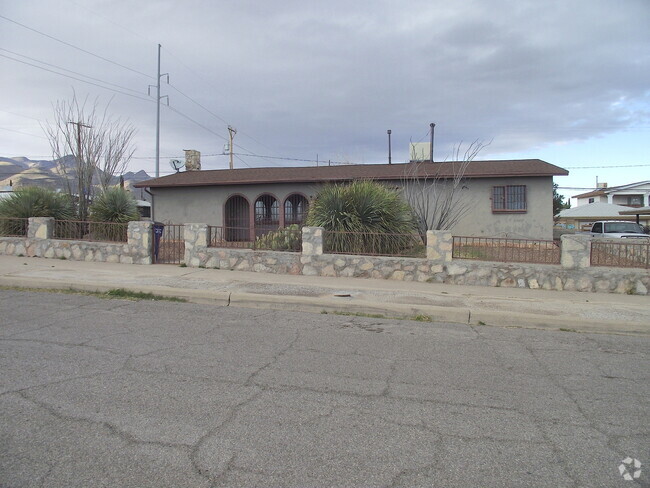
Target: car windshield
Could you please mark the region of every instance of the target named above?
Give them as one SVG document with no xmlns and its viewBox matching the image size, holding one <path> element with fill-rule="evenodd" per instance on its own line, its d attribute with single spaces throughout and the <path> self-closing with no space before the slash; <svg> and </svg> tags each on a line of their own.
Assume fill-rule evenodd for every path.
<svg viewBox="0 0 650 488">
<path fill-rule="evenodd" d="M 605 233 L 643 233 L 643 228 L 639 225 L 635 223 L 627 222 L 616 222 L 612 223 L 605 223 Z"/>
</svg>

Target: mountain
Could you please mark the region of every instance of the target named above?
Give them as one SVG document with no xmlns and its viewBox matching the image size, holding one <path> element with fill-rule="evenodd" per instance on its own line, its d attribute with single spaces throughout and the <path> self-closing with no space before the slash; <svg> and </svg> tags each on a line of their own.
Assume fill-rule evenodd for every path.
<svg viewBox="0 0 650 488">
<path fill-rule="evenodd" d="M 58 160 L 31 160 L 25 157 L 0 157 L 0 187 L 12 185 L 14 189 L 25 186 L 42 186 L 47 188 L 64 190 L 67 188 L 65 175 L 74 181 L 76 177 L 75 160 L 72 155 L 68 155 Z M 141 170 L 136 172 L 129 171 L 123 175 L 125 187 L 138 198 L 142 197 L 141 192 L 133 189 L 132 184 L 152 178 L 145 171 Z M 119 176 L 113 178 L 112 183 L 119 184 Z M 60 173 L 60 167 L 65 167 L 65 174 Z"/>
</svg>

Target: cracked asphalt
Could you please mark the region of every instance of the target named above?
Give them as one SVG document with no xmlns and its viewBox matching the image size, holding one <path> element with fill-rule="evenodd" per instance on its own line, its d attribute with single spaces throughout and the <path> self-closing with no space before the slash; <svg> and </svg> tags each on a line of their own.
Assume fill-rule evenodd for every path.
<svg viewBox="0 0 650 488">
<path fill-rule="evenodd" d="M 109 300 L 84 295 L 0 290 L 0 487 L 269 487 L 273 486 L 356 487 L 603 487 L 650 486 L 649 337 L 417 322 L 164 302 Z M 643 473 L 636 481 L 625 481 L 617 468 L 627 456 L 641 460 Z"/>
</svg>

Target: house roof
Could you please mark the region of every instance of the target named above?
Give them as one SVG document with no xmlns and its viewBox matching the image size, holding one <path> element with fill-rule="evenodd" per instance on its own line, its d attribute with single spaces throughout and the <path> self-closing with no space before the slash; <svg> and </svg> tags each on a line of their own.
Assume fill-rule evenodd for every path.
<svg viewBox="0 0 650 488">
<path fill-rule="evenodd" d="M 614 192 L 632 189 L 641 186 L 645 185 L 650 184 L 650 180 L 645 180 L 647 181 L 643 181 L 629 184 L 597 189 L 583 194 L 576 195 L 572 198 L 586 198 L 598 196 L 603 196 Z"/>
<path fill-rule="evenodd" d="M 620 218 L 620 212 L 629 210 L 629 207 L 618 205 L 603 203 L 593 203 L 582 205 L 560 211 L 559 218 Z"/>
<path fill-rule="evenodd" d="M 180 172 L 171 175 L 140 182 L 134 185 L 137 188 L 148 187 L 153 188 L 211 186 L 280 183 L 308 183 L 341 182 L 359 179 L 392 180 L 400 180 L 406 176 L 423 177 L 436 175 L 441 178 L 451 178 L 458 172 L 461 162 L 450 162 L 432 163 L 374 164 L 308 167 L 276 167 L 191 171 Z M 567 170 L 538 159 L 508 160 L 474 161 L 469 164 L 465 173 L 466 178 L 493 178 L 568 175 Z"/>
<path fill-rule="evenodd" d="M 646 206 L 644 207 L 640 207 L 632 209 L 628 209 L 630 208 L 625 206 L 626 210 L 620 212 L 620 215 L 650 215 L 650 206 Z"/>
</svg>

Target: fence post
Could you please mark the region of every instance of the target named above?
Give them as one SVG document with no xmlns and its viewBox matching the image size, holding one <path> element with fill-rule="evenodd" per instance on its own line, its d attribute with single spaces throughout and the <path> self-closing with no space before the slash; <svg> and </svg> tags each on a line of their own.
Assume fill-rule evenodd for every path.
<svg viewBox="0 0 650 488">
<path fill-rule="evenodd" d="M 133 263 L 138 264 L 152 264 L 152 242 L 153 222 L 149 221 L 131 221 L 128 223 L 127 234 L 127 243 L 131 250 L 133 258 Z"/>
<path fill-rule="evenodd" d="M 302 227 L 302 254 L 306 256 L 319 255 L 323 255 L 323 233 L 324 229 L 321 227 Z"/>
<path fill-rule="evenodd" d="M 453 238 L 450 231 L 442 230 L 428 230 L 426 233 L 426 256 L 428 260 L 444 263 L 448 263 L 452 262 Z"/>
<path fill-rule="evenodd" d="M 34 239 L 52 239 L 53 235 L 54 227 L 54 218 L 50 217 L 32 217 L 28 219 L 28 233 L 27 237 Z"/>
<path fill-rule="evenodd" d="M 184 261 L 187 266 L 194 267 L 198 267 L 201 263 L 200 258 L 197 256 L 198 248 L 204 248 L 208 246 L 208 225 L 203 223 L 188 223 L 184 225 Z"/>
<path fill-rule="evenodd" d="M 592 237 L 589 235 L 579 235 L 565 234 L 561 236 L 561 266 L 565 268 L 586 268 L 591 266 L 591 245 Z"/>
</svg>

